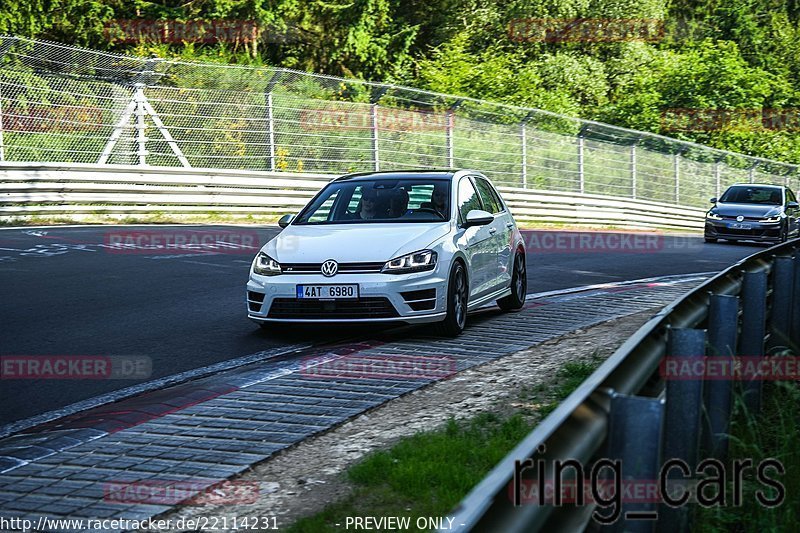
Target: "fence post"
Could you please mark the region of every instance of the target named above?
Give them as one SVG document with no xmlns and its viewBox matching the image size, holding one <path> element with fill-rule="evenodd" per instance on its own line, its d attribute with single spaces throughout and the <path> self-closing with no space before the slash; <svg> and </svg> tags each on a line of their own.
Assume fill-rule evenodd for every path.
<svg viewBox="0 0 800 533">
<path fill-rule="evenodd" d="M 449 107 L 446 113 L 446 132 L 447 152 L 448 168 L 452 169 L 455 167 L 454 158 L 454 128 L 455 112 L 458 108 L 463 103 L 463 99 L 458 99 Z"/>
<path fill-rule="evenodd" d="M 673 459 L 683 461 L 693 473 L 696 469 L 701 427 L 701 415 L 703 396 L 703 380 L 701 376 L 696 379 L 672 379 L 666 375 L 666 405 L 663 458 L 665 462 Z M 690 367 L 694 367 L 693 362 L 702 361 L 705 353 L 706 332 L 698 329 L 669 329 L 668 334 L 666 355 L 669 359 L 665 362 L 667 370 L 672 360 L 686 361 Z M 669 506 L 665 503 L 660 506 L 659 521 L 659 531 L 686 531 L 688 526 L 689 510 L 686 506 L 675 508 Z M 668 479 L 684 479 L 685 476 L 676 469 L 670 469 L 666 474 Z"/>
<path fill-rule="evenodd" d="M 0 162 L 5 161 L 5 149 L 4 145 L 3 124 L 3 116 L 2 93 L 2 88 L 0 88 Z M 2 57 L 0 55 L 0 60 Z"/>
<path fill-rule="evenodd" d="M 522 171 L 522 187 L 527 189 L 527 131 L 526 123 L 524 120 L 521 125 L 521 149 Z"/>
<path fill-rule="evenodd" d="M 758 167 L 758 162 L 756 162 L 748 168 L 748 177 L 749 183 L 754 183 L 755 179 L 755 172 L 757 165 Z"/>
<path fill-rule="evenodd" d="M 766 321 L 767 274 L 764 270 L 755 272 L 745 272 L 743 276 L 741 293 L 742 305 L 742 326 L 737 355 L 748 357 L 761 357 L 765 354 L 764 345 L 766 330 Z M 752 412 L 760 411 L 762 382 L 759 380 L 743 382 L 742 392 L 745 405 Z"/>
<path fill-rule="evenodd" d="M 721 193 L 721 160 L 716 160 L 714 165 L 715 187 L 716 192 L 715 197 L 719 198 Z"/>
<path fill-rule="evenodd" d="M 371 114 L 372 149 L 373 159 L 373 171 L 380 171 L 379 145 L 378 114 L 378 103 L 372 103 L 370 108 Z"/>
<path fill-rule="evenodd" d="M 705 404 L 708 421 L 707 430 L 704 434 L 704 447 L 712 457 L 723 460 L 727 457 L 728 445 L 728 431 L 731 413 L 733 376 L 728 379 L 708 379 L 705 383 Z M 710 299 L 708 325 L 709 359 L 727 363 L 723 368 L 730 369 L 735 354 L 738 324 L 739 298 L 735 296 L 719 295 L 712 295 Z"/>
<path fill-rule="evenodd" d="M 143 84 L 136 84 L 134 97 L 136 102 L 136 107 L 134 112 L 136 117 L 135 127 L 137 134 L 136 138 L 138 147 L 137 154 L 140 165 L 146 165 L 147 147 L 146 127 L 145 118 L 146 112 L 144 104 L 144 88 Z"/>
<path fill-rule="evenodd" d="M 272 76 L 266 87 L 266 114 L 268 133 L 269 167 L 270 171 L 274 172 L 277 170 L 276 159 L 275 131 L 274 120 L 274 112 L 273 91 L 283 74 L 283 69 L 278 69 Z M 302 117 L 299 122 L 302 124 Z"/>
<path fill-rule="evenodd" d="M 579 133 L 577 140 L 578 171 L 579 183 L 579 192 L 584 194 L 585 190 L 585 176 L 584 153 L 584 137 Z"/>
<path fill-rule="evenodd" d="M 675 191 L 675 203 L 680 205 L 680 164 L 681 152 L 675 153 L 673 158 L 674 162 L 674 169 Z"/>
<path fill-rule="evenodd" d="M 630 154 L 630 162 L 631 184 L 631 196 L 634 200 L 637 196 L 637 171 L 636 150 L 637 146 L 635 142 L 631 147 Z"/>
</svg>

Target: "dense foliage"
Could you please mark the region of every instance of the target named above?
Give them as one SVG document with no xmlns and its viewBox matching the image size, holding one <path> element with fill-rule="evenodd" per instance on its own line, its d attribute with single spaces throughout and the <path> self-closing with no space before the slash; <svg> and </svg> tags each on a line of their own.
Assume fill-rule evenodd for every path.
<svg viewBox="0 0 800 533">
<path fill-rule="evenodd" d="M 800 163 L 800 0 L 671 0 L 502 0 L 493 3 L 474 0 L 244 0 L 23 0 L 5 3 L 0 10 L 0 33 L 18 34 L 102 48 L 195 59 L 273 65 L 376 80 L 389 80 L 433 90 L 537 107 L 702 142 L 722 148 Z M 120 19 L 175 20 L 179 21 L 229 19 L 257 21 L 261 30 L 259 39 L 210 44 L 192 43 L 118 42 L 105 30 L 111 21 Z M 640 19 L 661 21 L 659 32 L 644 39 L 571 38 L 567 31 L 546 40 L 518 21 L 530 19 L 562 21 L 580 19 L 584 29 L 605 20 Z M 703 110 L 699 116 L 717 118 L 710 128 L 704 120 L 675 121 L 688 115 L 677 110 Z M 764 108 L 770 120 L 766 126 L 756 114 Z M 720 116 L 720 110 L 740 110 Z M 520 27 L 529 33 L 514 34 Z"/>
</svg>

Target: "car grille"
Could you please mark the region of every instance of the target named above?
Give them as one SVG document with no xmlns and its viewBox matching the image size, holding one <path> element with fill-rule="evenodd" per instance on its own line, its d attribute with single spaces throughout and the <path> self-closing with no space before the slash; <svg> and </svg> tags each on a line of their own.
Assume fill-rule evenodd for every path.
<svg viewBox="0 0 800 533">
<path fill-rule="evenodd" d="M 347 300 L 327 301 L 286 298 L 274 298 L 268 314 L 268 318 L 285 319 L 364 319 L 393 318 L 399 316 L 398 312 L 386 297 L 363 297 L 356 300 Z"/>
<path fill-rule="evenodd" d="M 762 217 L 743 217 L 743 221 L 759 221 L 766 217 L 760 216 Z M 723 214 L 722 219 L 727 220 L 737 220 L 737 216 L 733 215 L 724 215 Z"/>
<path fill-rule="evenodd" d="M 719 235 L 743 236 L 764 237 L 779 237 L 779 229 L 765 229 L 761 228 L 753 229 L 737 229 L 731 228 L 719 227 L 715 229 Z"/>
<path fill-rule="evenodd" d="M 386 262 L 361 262 L 359 263 L 338 263 L 338 274 L 355 273 L 371 273 L 380 272 Z M 322 263 L 281 263 L 282 272 L 294 274 L 318 274 L 321 270 Z"/>
</svg>

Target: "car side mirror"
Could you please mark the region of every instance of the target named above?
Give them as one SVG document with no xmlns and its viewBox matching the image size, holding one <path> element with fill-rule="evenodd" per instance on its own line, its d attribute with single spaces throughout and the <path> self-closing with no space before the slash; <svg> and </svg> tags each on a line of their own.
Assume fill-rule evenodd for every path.
<svg viewBox="0 0 800 533">
<path fill-rule="evenodd" d="M 285 228 L 286 227 L 292 222 L 296 215 L 292 214 L 286 214 L 279 219 L 278 224 L 281 228 Z"/>
<path fill-rule="evenodd" d="M 491 223 L 494 219 L 493 215 L 485 211 L 481 210 L 470 210 L 467 215 L 463 227 L 467 228 L 475 226 L 483 226 Z"/>
<path fill-rule="evenodd" d="M 800 207 L 800 204 L 797 203 L 799 202 L 791 201 L 787 203 L 787 208 L 794 209 Z"/>
<path fill-rule="evenodd" d="M 718 199 L 716 197 L 712 197 L 710 200 L 710 203 L 715 204 L 716 204 Z"/>
</svg>

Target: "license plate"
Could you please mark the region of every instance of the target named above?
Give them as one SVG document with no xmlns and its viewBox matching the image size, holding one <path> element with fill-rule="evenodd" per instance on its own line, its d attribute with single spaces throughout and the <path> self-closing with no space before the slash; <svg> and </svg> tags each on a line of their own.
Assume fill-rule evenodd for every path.
<svg viewBox="0 0 800 533">
<path fill-rule="evenodd" d="M 730 223 L 729 222 L 728 227 L 732 229 L 751 229 L 751 224 L 743 223 Z"/>
<path fill-rule="evenodd" d="M 359 295 L 359 286 L 356 284 L 333 284 L 329 285 L 296 285 L 296 294 L 298 299 L 336 300 L 358 299 Z"/>
</svg>

